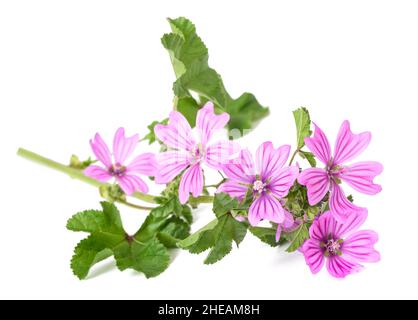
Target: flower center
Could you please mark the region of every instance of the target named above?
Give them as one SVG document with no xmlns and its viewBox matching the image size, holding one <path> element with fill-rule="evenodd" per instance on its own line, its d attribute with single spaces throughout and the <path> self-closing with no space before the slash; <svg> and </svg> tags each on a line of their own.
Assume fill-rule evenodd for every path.
<svg viewBox="0 0 418 320">
<path fill-rule="evenodd" d="M 253 191 L 260 194 L 264 192 L 266 188 L 266 183 L 264 183 L 260 180 L 256 180 L 253 185 Z"/>
<path fill-rule="evenodd" d="M 330 179 L 334 180 L 337 184 L 341 183 L 341 182 L 340 178 L 345 169 L 344 167 L 337 165 L 330 165 L 332 166 L 327 166 L 326 170 Z"/>
<path fill-rule="evenodd" d="M 323 242 L 321 243 L 321 247 L 323 247 L 325 251 L 324 253 L 326 257 L 330 256 L 334 256 L 338 255 L 339 257 L 342 253 L 341 250 L 341 246 L 343 242 L 341 239 L 337 240 L 333 239 L 330 239 L 326 241 L 328 242 Z"/>
<path fill-rule="evenodd" d="M 203 148 L 201 144 L 197 144 L 192 148 L 191 152 L 192 158 L 193 156 L 194 163 L 201 161 L 204 155 L 204 153 Z"/>
<path fill-rule="evenodd" d="M 109 173 L 114 176 L 119 177 L 123 176 L 126 172 L 126 167 L 118 163 L 113 165 L 111 166 L 113 167 L 109 168 Z"/>
</svg>

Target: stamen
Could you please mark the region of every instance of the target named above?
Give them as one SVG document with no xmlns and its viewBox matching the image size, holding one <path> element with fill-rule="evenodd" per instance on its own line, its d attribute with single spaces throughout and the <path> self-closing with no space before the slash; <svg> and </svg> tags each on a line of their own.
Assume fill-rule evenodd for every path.
<svg viewBox="0 0 418 320">
<path fill-rule="evenodd" d="M 260 194 L 264 192 L 266 188 L 266 183 L 264 183 L 260 180 L 256 180 L 253 185 L 253 189 L 255 192 Z"/>
<path fill-rule="evenodd" d="M 343 242 L 341 239 L 337 240 L 333 239 L 330 239 L 326 241 L 328 242 L 321 242 L 320 247 L 325 249 L 324 255 L 327 257 L 331 256 L 340 255 L 342 254 L 341 250 L 341 246 Z"/>
<path fill-rule="evenodd" d="M 113 167 L 109 168 L 109 173 L 114 176 L 121 177 L 126 173 L 126 167 L 122 165 L 117 163 L 111 166 Z"/>
</svg>

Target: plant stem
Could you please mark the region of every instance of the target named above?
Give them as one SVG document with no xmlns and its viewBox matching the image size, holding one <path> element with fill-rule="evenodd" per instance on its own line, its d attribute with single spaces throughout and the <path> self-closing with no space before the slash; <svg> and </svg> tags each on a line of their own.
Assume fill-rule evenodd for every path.
<svg viewBox="0 0 418 320">
<path fill-rule="evenodd" d="M 289 166 L 292 165 L 293 162 L 296 156 L 300 151 L 300 149 L 296 149 L 291 158 L 289 164 Z"/>
<path fill-rule="evenodd" d="M 47 158 L 35 153 L 22 148 L 20 148 L 16 154 L 21 157 L 31 161 L 63 173 L 66 174 L 72 178 L 81 181 L 97 188 L 104 186 L 105 184 L 84 175 L 82 171 L 78 169 L 72 168 Z M 137 199 L 150 203 L 156 203 L 155 196 L 137 192 L 131 196 Z"/>
<path fill-rule="evenodd" d="M 17 155 L 23 158 L 42 165 L 55 170 L 62 173 L 66 174 L 72 178 L 81 181 L 90 185 L 97 188 L 108 185 L 108 184 L 100 182 L 84 175 L 82 171 L 57 162 L 25 149 L 19 147 Z M 157 196 L 137 192 L 133 194 L 130 196 L 148 203 L 155 204 Z M 190 200 L 195 204 L 206 203 L 213 203 L 214 197 L 212 196 L 201 196 Z M 120 202 L 131 207 L 143 210 L 151 210 L 154 208 L 140 206 L 127 202 Z"/>
<path fill-rule="evenodd" d="M 153 207 L 142 206 L 131 203 L 127 201 L 125 201 L 119 200 L 118 202 L 132 208 L 141 210 L 150 211 L 154 209 Z"/>
</svg>

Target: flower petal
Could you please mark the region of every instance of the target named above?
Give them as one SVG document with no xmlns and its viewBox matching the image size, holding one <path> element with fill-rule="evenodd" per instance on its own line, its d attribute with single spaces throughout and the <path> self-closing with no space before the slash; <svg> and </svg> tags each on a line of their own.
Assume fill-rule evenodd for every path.
<svg viewBox="0 0 418 320">
<path fill-rule="evenodd" d="M 329 142 L 326 136 L 322 130 L 315 124 L 314 123 L 315 129 L 314 136 L 311 138 L 306 138 L 304 139 L 305 143 L 310 150 L 311 150 L 314 155 L 326 165 L 328 165 L 331 159 L 331 151 Z"/>
<path fill-rule="evenodd" d="M 205 161 L 208 166 L 216 170 L 221 170 L 224 165 L 228 163 L 232 155 L 236 154 L 240 151 L 240 147 L 238 143 L 231 141 L 221 141 L 216 143 L 215 143 L 208 147 L 206 151 L 206 157 Z"/>
<path fill-rule="evenodd" d="M 363 269 L 363 267 L 357 263 L 351 262 L 339 256 L 332 256 L 327 259 L 327 267 L 328 271 L 333 277 L 338 278 L 345 278 L 347 275 L 359 272 Z"/>
<path fill-rule="evenodd" d="M 134 192 L 139 191 L 143 193 L 148 193 L 149 189 L 146 183 L 140 178 L 136 176 L 132 175 L 124 175 L 124 176 L 116 178 L 122 190 L 128 195 L 132 195 Z"/>
<path fill-rule="evenodd" d="M 295 221 L 292 214 L 286 210 L 283 210 L 285 217 L 285 219 L 282 225 L 284 230 L 286 231 L 290 231 L 294 228 L 295 224 Z"/>
<path fill-rule="evenodd" d="M 205 147 L 211 138 L 215 131 L 223 129 L 229 121 L 230 117 L 228 113 L 223 113 L 217 116 L 214 112 L 214 106 L 212 102 L 207 102 L 198 112 L 196 122 L 196 126 L 199 132 L 201 141 L 200 142 Z"/>
<path fill-rule="evenodd" d="M 342 252 L 346 255 L 357 261 L 362 262 L 376 262 L 380 261 L 380 256 L 379 252 L 374 249 L 374 244 L 378 242 L 378 235 L 376 232 L 368 230 L 363 230 L 355 233 L 343 241 Z"/>
<path fill-rule="evenodd" d="M 239 157 L 230 161 L 230 163 L 223 166 L 223 171 L 228 178 L 232 180 L 240 182 L 246 184 L 253 184 L 255 179 L 255 169 L 251 153 L 246 149 L 241 151 Z"/>
<path fill-rule="evenodd" d="M 248 217 L 249 221 L 252 226 L 256 226 L 261 220 L 265 219 L 280 224 L 284 222 L 285 218 L 284 210 L 278 200 L 271 196 L 267 194 L 263 194 L 257 199 L 253 203 L 250 208 Z"/>
<path fill-rule="evenodd" d="M 190 165 L 190 156 L 188 153 L 177 151 L 168 151 L 166 152 L 157 154 L 156 157 L 158 168 L 155 179 L 157 184 L 166 184 L 172 181 L 176 177 Z"/>
<path fill-rule="evenodd" d="M 261 177 L 264 181 L 270 178 L 274 175 L 276 171 L 280 170 L 288 159 L 290 151 L 290 145 L 284 145 L 278 148 L 279 149 L 274 149 L 272 142 L 265 142 L 261 144 L 256 153 L 256 162 L 257 170 Z"/>
<path fill-rule="evenodd" d="M 332 181 L 331 186 L 330 201 L 329 199 L 330 210 L 334 217 L 334 218 L 343 223 L 346 221 L 350 214 L 354 214 L 366 210 L 365 208 L 362 208 L 355 205 L 347 199 L 342 189 L 339 185 Z"/>
<path fill-rule="evenodd" d="M 299 183 L 306 186 L 308 190 L 308 200 L 310 205 L 313 206 L 319 203 L 326 195 L 330 188 L 330 181 L 329 177 L 327 173 L 324 169 L 318 168 L 310 168 L 305 170 L 299 175 L 298 180 Z"/>
<path fill-rule="evenodd" d="M 90 144 L 93 152 L 98 160 L 104 164 L 108 169 L 112 166 L 111 155 L 110 151 L 108 147 L 101 137 L 100 134 L 96 133 L 94 140 L 90 140 Z"/>
<path fill-rule="evenodd" d="M 310 238 L 319 241 L 319 242 L 324 241 L 328 238 L 329 235 L 334 235 L 337 222 L 329 211 L 328 211 L 319 217 L 320 218 L 315 219 L 309 231 L 310 233 Z"/>
<path fill-rule="evenodd" d="M 101 167 L 93 165 L 90 166 L 84 170 L 84 174 L 87 176 L 96 180 L 104 183 L 109 181 L 112 177 L 112 175 L 106 170 Z"/>
<path fill-rule="evenodd" d="M 182 177 L 179 188 L 179 199 L 182 204 L 186 204 L 189 199 L 191 192 L 194 197 L 198 197 L 202 193 L 204 180 L 203 175 L 203 171 L 199 163 L 192 166 L 186 170 Z"/>
<path fill-rule="evenodd" d="M 351 160 L 355 158 L 365 150 L 369 144 L 371 139 L 371 132 L 365 132 L 358 134 L 353 134 L 350 129 L 350 123 L 346 119 L 342 124 L 339 132 L 337 138 L 335 146 L 334 164 L 342 164 Z"/>
<path fill-rule="evenodd" d="M 139 135 L 135 135 L 129 138 L 125 137 L 125 132 L 124 128 L 119 128 L 116 132 L 114 139 L 113 148 L 114 155 L 116 163 L 122 165 L 124 164 L 127 158 L 131 156 L 137 145 L 139 141 Z"/>
<path fill-rule="evenodd" d="M 244 186 L 238 182 L 230 180 L 224 183 L 218 188 L 217 193 L 227 193 L 233 198 L 238 198 L 239 200 L 243 200 L 248 190 L 248 187 Z"/>
<path fill-rule="evenodd" d="M 280 169 L 274 173 L 272 179 L 268 185 L 268 189 L 278 198 L 284 198 L 288 193 L 290 189 L 293 185 L 299 174 L 299 168 L 295 166 L 287 167 Z"/>
<path fill-rule="evenodd" d="M 127 172 L 139 173 L 140 174 L 148 176 L 153 177 L 157 174 L 158 170 L 156 158 L 155 154 L 151 153 L 145 153 L 141 155 L 140 155 L 133 160 L 127 167 Z"/>
<path fill-rule="evenodd" d="M 169 125 L 162 125 L 160 124 L 155 127 L 154 131 L 159 140 L 169 147 L 176 149 L 180 149 L 184 150 L 191 151 L 196 144 L 196 143 L 193 137 L 191 128 L 185 117 L 179 112 L 174 111 L 170 113 L 169 121 Z"/>
<path fill-rule="evenodd" d="M 348 216 L 346 220 L 342 223 L 338 220 L 335 226 L 334 235 L 334 236 L 341 239 L 346 237 L 348 236 L 360 228 L 363 224 L 367 218 L 368 214 L 367 210 L 363 210 L 355 212 L 354 212 Z"/>
<path fill-rule="evenodd" d="M 306 263 L 309 267 L 311 271 L 313 274 L 317 274 L 322 268 L 324 264 L 324 254 L 323 250 L 320 246 L 320 244 L 317 240 L 309 239 L 303 244 L 302 251 L 304 255 Z"/>
<path fill-rule="evenodd" d="M 365 194 L 370 195 L 374 195 L 378 193 L 382 190 L 381 186 L 373 183 L 374 178 L 378 175 L 382 173 L 383 167 L 379 162 L 360 162 L 346 167 L 340 176 L 341 179 L 348 184 L 353 188 L 358 191 Z"/>
</svg>

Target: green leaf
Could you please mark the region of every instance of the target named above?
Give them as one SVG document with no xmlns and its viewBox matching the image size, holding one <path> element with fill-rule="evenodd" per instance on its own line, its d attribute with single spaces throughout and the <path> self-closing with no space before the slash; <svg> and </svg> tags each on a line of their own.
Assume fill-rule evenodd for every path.
<svg viewBox="0 0 418 320">
<path fill-rule="evenodd" d="M 271 247 L 275 247 L 279 246 L 279 242 L 276 241 L 276 232 L 278 231 L 272 228 L 260 227 L 249 227 L 249 231 L 263 242 L 271 246 Z"/>
<path fill-rule="evenodd" d="M 231 212 L 233 209 L 237 209 L 239 204 L 237 199 L 235 198 L 231 198 L 229 194 L 225 193 L 219 193 L 214 196 L 216 197 L 215 198 L 213 204 L 213 211 L 218 218 L 219 218 L 226 214 Z"/>
<path fill-rule="evenodd" d="M 144 136 L 143 140 L 148 140 L 150 145 L 154 143 L 154 142 L 158 140 L 156 136 L 154 130 L 156 125 L 157 126 L 158 124 L 167 125 L 168 123 L 168 119 L 165 119 L 161 121 L 155 121 L 153 122 L 147 127 L 149 131 L 147 135 Z"/>
<path fill-rule="evenodd" d="M 288 240 L 290 241 L 290 244 L 286 251 L 287 252 L 289 253 L 294 252 L 300 248 L 307 239 L 309 239 L 309 229 L 307 224 L 303 223 L 301 223 L 299 227 L 295 230 L 292 232 L 285 235 Z"/>
<path fill-rule="evenodd" d="M 177 100 L 176 110 L 184 115 L 187 120 L 191 126 L 191 127 L 195 127 L 196 119 L 198 110 L 200 109 L 199 105 L 194 98 L 190 97 L 184 97 Z"/>
<path fill-rule="evenodd" d="M 316 163 L 315 155 L 314 157 L 313 153 L 304 151 L 299 151 L 299 154 L 302 158 L 307 160 L 311 166 L 312 167 L 316 167 L 317 161 Z"/>
<path fill-rule="evenodd" d="M 258 122 L 269 115 L 269 109 L 261 106 L 253 94 L 249 93 L 244 93 L 237 99 L 232 101 L 227 105 L 226 110 L 230 114 L 231 118 L 228 127 L 230 131 L 235 129 L 239 130 L 241 134 L 245 134 L 247 130 L 248 131 L 255 127 Z"/>
<path fill-rule="evenodd" d="M 140 243 L 134 239 L 132 241 L 125 241 L 116 246 L 113 250 L 118 268 L 122 271 L 131 268 L 139 272 L 142 272 L 148 278 L 157 276 L 163 272 L 168 267 L 170 260 L 170 256 L 166 247 L 162 244 L 155 237 L 144 243 Z"/>
<path fill-rule="evenodd" d="M 67 227 L 69 230 L 87 232 L 91 234 L 88 237 L 80 242 L 75 249 L 71 264 L 74 274 L 83 280 L 87 275 L 90 269 L 96 263 L 114 255 L 119 269 L 124 270 L 130 268 L 144 273 L 146 277 L 152 277 L 158 275 L 167 268 L 170 260 L 168 249 L 158 240 L 158 236 L 161 231 L 172 236 L 182 236 L 186 237 L 184 226 L 180 229 L 169 227 L 171 223 L 176 223 L 176 227 L 181 223 L 185 224 L 184 220 L 177 218 L 180 221 L 173 220 L 173 216 L 166 207 L 154 209 L 139 230 L 134 236 L 129 236 L 124 230 L 119 212 L 114 204 L 106 202 L 101 202 L 103 211 L 91 210 L 78 213 L 68 220 Z"/>
<path fill-rule="evenodd" d="M 182 240 L 186 239 L 190 234 L 190 224 L 189 224 L 178 218 L 172 217 L 168 222 L 166 226 L 158 233 L 158 239 L 168 248 L 177 248 L 177 243 Z"/>
<path fill-rule="evenodd" d="M 225 257 L 232 249 L 232 242 L 234 241 L 238 246 L 242 241 L 246 235 L 247 229 L 246 225 L 237 221 L 230 215 L 225 215 L 218 219 L 216 226 L 212 229 L 202 232 L 199 238 L 194 244 L 187 248 L 192 253 L 200 253 L 209 249 L 210 249 L 209 253 L 204 263 L 207 264 L 213 264 Z"/>
<path fill-rule="evenodd" d="M 196 33 L 196 29 L 192 22 L 185 18 L 181 17 L 176 19 L 168 19 L 172 32 L 163 36 L 162 41 L 163 46 L 168 50 L 175 74 L 177 79 L 173 85 L 174 94 L 178 97 L 179 101 L 185 101 L 188 103 L 176 109 L 184 114 L 193 127 L 195 123 L 193 116 L 198 110 L 197 106 L 202 104 L 209 100 L 214 103 L 218 112 L 226 112 L 230 114 L 231 120 L 228 126 L 229 130 L 236 129 L 242 131 L 252 129 L 257 122 L 269 114 L 268 108 L 261 106 L 252 94 L 246 93 L 242 94 L 240 98 L 234 100 L 226 90 L 220 75 L 213 69 L 209 67 L 208 60 L 208 50 L 204 43 Z M 193 91 L 200 96 L 200 101 L 195 103 L 191 99 Z"/>
<path fill-rule="evenodd" d="M 99 262 L 104 260 L 113 255 L 112 250 L 106 248 L 104 244 L 95 240 L 94 237 L 91 236 L 79 242 L 74 251 L 74 254 L 71 261 L 71 267 L 75 275 L 81 280 L 87 277 L 88 273 L 92 266 Z"/>
<path fill-rule="evenodd" d="M 210 249 L 208 256 L 205 260 L 205 264 L 213 264 L 225 257 L 232 249 L 232 242 L 234 241 L 237 246 L 242 242 L 247 232 L 247 224 L 238 221 L 232 216 L 231 212 L 236 209 L 237 209 L 239 204 L 237 199 L 233 199 L 227 193 L 216 194 L 213 206 L 213 211 L 218 218 L 194 234 L 184 240 L 179 242 L 178 246 L 188 250 L 192 253 L 200 253 Z"/>
<path fill-rule="evenodd" d="M 198 243 L 200 236 L 206 232 L 204 231 L 208 231 L 214 229 L 217 225 L 219 220 L 215 219 L 196 232 L 192 234 L 188 237 L 183 240 L 178 242 L 177 245 L 179 247 L 185 249 L 194 245 L 197 241 Z"/>
<path fill-rule="evenodd" d="M 311 122 L 309 113 L 307 109 L 303 107 L 302 107 L 292 112 L 293 113 L 297 131 L 297 149 L 301 149 L 305 144 L 304 139 L 307 137 L 311 136 L 312 132 L 310 129 L 310 126 Z"/>
</svg>

